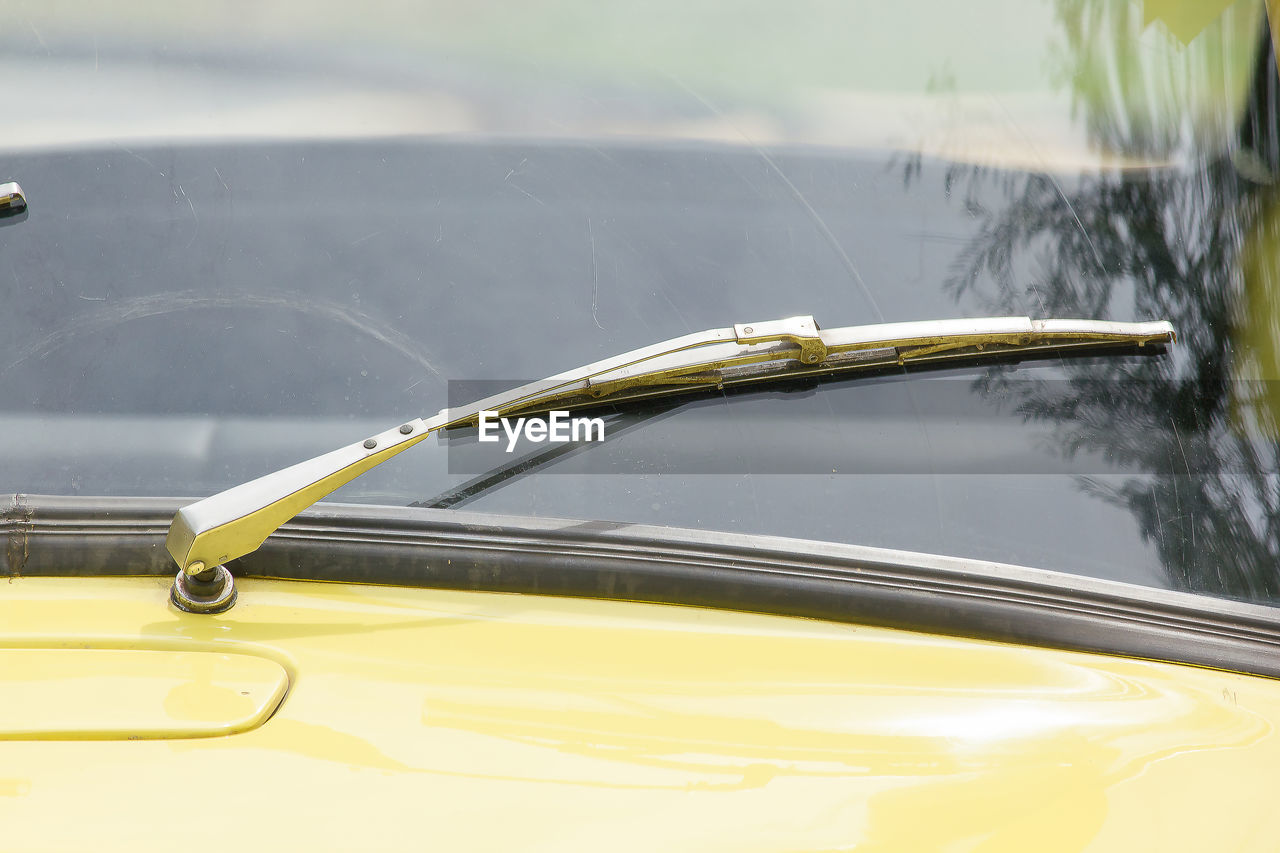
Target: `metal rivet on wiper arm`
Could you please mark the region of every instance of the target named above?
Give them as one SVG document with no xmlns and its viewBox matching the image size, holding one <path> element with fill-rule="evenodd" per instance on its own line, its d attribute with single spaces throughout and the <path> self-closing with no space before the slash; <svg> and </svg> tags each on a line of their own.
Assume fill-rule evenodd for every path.
<svg viewBox="0 0 1280 853">
<path fill-rule="evenodd" d="M 14 182 L 0 184 L 0 213 L 17 212 L 26 208 L 27 204 L 25 196 L 19 184 Z"/>
</svg>

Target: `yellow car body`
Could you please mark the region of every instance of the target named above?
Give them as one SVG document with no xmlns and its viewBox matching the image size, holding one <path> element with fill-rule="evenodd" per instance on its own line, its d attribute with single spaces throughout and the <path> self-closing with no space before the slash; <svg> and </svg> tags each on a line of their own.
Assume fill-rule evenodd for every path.
<svg viewBox="0 0 1280 853">
<path fill-rule="evenodd" d="M 12 578 L 0 603 L 0 822 L 5 850 L 446 849 L 600 850 L 1273 850 L 1280 835 L 1280 814 L 1269 803 L 1280 786 L 1280 685 L 1273 680 L 1204 668 L 796 618 L 620 601 L 245 579 L 239 605 L 219 617 L 187 614 L 168 606 L 169 578 Z"/>
</svg>

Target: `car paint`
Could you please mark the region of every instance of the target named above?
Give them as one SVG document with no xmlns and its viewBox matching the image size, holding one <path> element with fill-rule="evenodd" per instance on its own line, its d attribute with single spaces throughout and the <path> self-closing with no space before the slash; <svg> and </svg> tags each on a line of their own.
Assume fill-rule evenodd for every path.
<svg viewBox="0 0 1280 853">
<path fill-rule="evenodd" d="M 410 849 L 985 850 L 1274 849 L 1280 817 L 1269 801 L 1280 785 L 1280 682 L 1201 668 L 794 618 L 652 604 L 359 585 L 242 579 L 238 607 L 215 618 L 181 613 L 167 605 L 167 578 L 14 578 L 0 599 L 0 656 L 8 649 L 153 649 L 171 652 L 250 655 L 279 662 L 291 674 L 288 695 L 262 726 L 230 736 L 145 740 L 0 740 L 0 823 L 6 850 L 93 849 L 106 839 L 129 849 Z M 190 655 L 186 681 L 171 692 L 231 689 Z M 198 703 L 165 703 L 176 725 L 206 713 Z M 116 680 L 104 684 L 98 702 L 114 702 L 136 686 Z M 16 675 L 0 669 L 0 706 Z"/>
<path fill-rule="evenodd" d="M 112 740 L 183 738 L 232 734 L 258 727 L 276 710 L 288 687 L 290 676 L 280 663 L 258 655 L 154 647 L 144 642 L 137 648 L 90 644 L 85 647 L 0 647 L 0 668 L 4 673 L 5 712 L 0 719 L 0 739 L 23 740 L 95 739 Z"/>
</svg>

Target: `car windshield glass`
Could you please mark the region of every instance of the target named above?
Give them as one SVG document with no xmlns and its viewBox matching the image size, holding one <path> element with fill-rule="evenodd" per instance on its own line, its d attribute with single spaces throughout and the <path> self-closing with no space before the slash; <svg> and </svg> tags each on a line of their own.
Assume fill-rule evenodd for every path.
<svg viewBox="0 0 1280 853">
<path fill-rule="evenodd" d="M 573 367 L 700 330 L 811 314 L 824 327 L 1002 316 L 1172 322 L 1180 338 L 1163 357 L 1083 352 L 1016 364 L 982 361 L 914 374 L 892 363 L 870 376 L 709 391 L 644 411 L 598 408 L 608 440 L 560 449 L 526 432 L 514 448 L 468 427 L 425 441 L 332 494 L 331 501 L 402 506 L 421 502 L 515 515 L 555 516 L 800 537 L 975 558 L 1263 602 L 1280 601 L 1280 403 L 1271 379 L 1278 368 L 1277 69 L 1263 3 L 1159 0 L 978 0 L 974 2 L 583 2 L 174 4 L 69 0 L 0 8 L 0 73 L 6 81 L 0 183 L 18 182 L 27 204 L 0 210 L 0 436 L 0 492 L 200 498 L 402 423 Z M 475 489 L 495 472 L 515 469 L 499 488 Z"/>
</svg>

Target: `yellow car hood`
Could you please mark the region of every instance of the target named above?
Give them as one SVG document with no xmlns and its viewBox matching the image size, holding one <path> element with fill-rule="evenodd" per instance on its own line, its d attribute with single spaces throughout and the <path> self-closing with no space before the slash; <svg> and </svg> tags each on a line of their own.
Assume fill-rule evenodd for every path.
<svg viewBox="0 0 1280 853">
<path fill-rule="evenodd" d="M 243 579 L 240 604 L 222 617 L 186 615 L 167 606 L 168 578 L 14 578 L 0 597 L 0 655 L 54 650 L 74 671 L 83 652 L 133 651 L 83 694 L 92 707 L 78 710 L 84 728 L 21 734 L 42 694 L 30 667 L 6 667 L 0 674 L 0 846 L 15 850 L 432 849 L 613 850 L 1273 850 L 1280 839 L 1280 816 L 1270 803 L 1280 786 L 1280 684 L 1268 679 L 1187 666 L 784 617 L 664 605 L 504 594 Z M 119 729 L 120 717 L 133 713 L 145 738 Z M 271 698 L 275 671 L 283 671 L 288 694 Z M 116 733 L 93 726 L 115 713 Z"/>
</svg>

